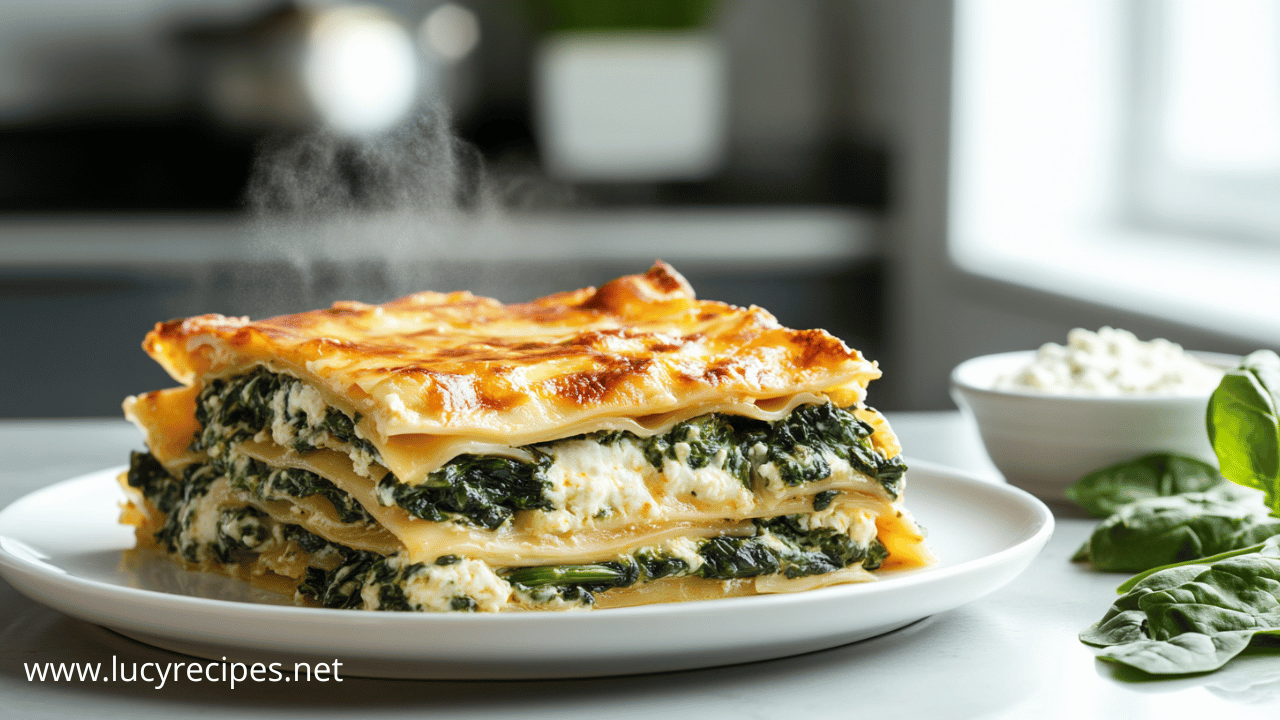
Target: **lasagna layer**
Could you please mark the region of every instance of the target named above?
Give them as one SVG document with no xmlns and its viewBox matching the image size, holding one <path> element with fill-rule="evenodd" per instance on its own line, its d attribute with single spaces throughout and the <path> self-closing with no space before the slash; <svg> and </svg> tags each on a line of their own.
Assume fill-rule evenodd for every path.
<svg viewBox="0 0 1280 720">
<path fill-rule="evenodd" d="M 667 532 L 632 538 L 628 545 L 598 550 L 594 560 L 518 566 L 451 553 L 417 562 L 393 548 L 347 545 L 369 526 L 357 513 L 343 530 L 271 511 L 266 504 L 273 491 L 260 485 L 280 486 L 280 469 L 251 467 L 257 462 L 240 456 L 227 465 L 206 462 L 189 465 L 182 478 L 174 478 L 152 456 L 138 453 L 123 481 L 132 499 L 129 513 L 144 544 L 157 544 L 194 569 L 212 569 L 278 586 L 291 583 L 299 599 L 331 607 L 382 610 L 530 610 L 620 606 L 637 603 L 802 590 L 834 583 L 871 580 L 888 555 L 875 515 L 860 503 L 830 497 L 822 510 L 748 520 L 666 528 Z"/>
<path fill-rule="evenodd" d="M 647 439 L 619 431 L 579 436 L 521 450 L 542 458 L 529 464 L 532 482 L 512 481 L 514 460 L 505 456 L 462 456 L 417 487 L 361 476 L 349 454 L 330 449 L 285 447 L 263 438 L 228 436 L 164 463 L 153 454 L 137 454 L 127 478 L 136 509 L 130 512 L 144 542 L 154 541 L 191 566 L 244 576 L 292 579 L 298 596 L 327 606 L 375 609 L 556 609 L 672 599 L 791 591 L 872 578 L 869 569 L 918 566 L 931 560 L 921 533 L 901 507 L 904 469 L 897 458 L 885 458 L 868 439 L 877 430 L 852 413 L 826 404 L 802 405 L 774 423 L 715 414 L 691 419 Z M 537 491 L 517 501 L 483 494 L 496 488 Z M 164 429 L 144 424 L 148 437 Z M 405 502 L 402 493 L 426 493 Z M 192 440 L 205 435 L 199 421 Z"/>
<path fill-rule="evenodd" d="M 298 472 L 334 488 L 400 541 L 414 562 L 451 551 L 516 565 L 588 558 L 676 528 L 715 527 L 724 518 L 740 520 L 807 511 L 820 499 L 846 495 L 878 514 L 898 517 L 905 468 L 898 456 L 887 458 L 872 439 L 891 433 L 881 417 L 863 412 L 880 423 L 878 428 L 851 412 L 827 404 L 800 406 L 773 423 L 717 414 L 683 421 L 662 434 L 644 438 L 622 431 L 590 434 L 513 450 L 538 459 L 520 460 L 502 456 L 460 456 L 416 486 L 405 485 L 377 465 L 363 475 L 349 455 L 332 449 L 273 443 L 267 431 L 223 433 L 212 441 L 208 432 L 195 432 L 192 444 L 205 449 L 159 459 L 176 476 L 191 463 L 212 458 L 234 469 L 247 457 L 256 463 Z M 150 437 L 163 433 L 167 416 L 159 414 L 132 415 Z M 919 535 L 907 520 L 901 526 L 907 536 Z"/>
</svg>

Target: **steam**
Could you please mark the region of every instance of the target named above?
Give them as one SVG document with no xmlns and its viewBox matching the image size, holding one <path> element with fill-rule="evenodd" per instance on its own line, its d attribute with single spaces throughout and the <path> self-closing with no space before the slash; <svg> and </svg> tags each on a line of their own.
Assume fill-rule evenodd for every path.
<svg viewBox="0 0 1280 720">
<path fill-rule="evenodd" d="M 484 176 L 484 166 L 478 151 L 452 135 L 447 111 L 438 106 L 388 134 L 374 137 L 344 136 L 324 131 L 297 138 L 269 141 L 261 146 L 246 193 L 250 211 L 261 221 L 303 216 L 316 218 L 343 215 L 414 211 L 440 215 L 497 210 L 496 200 Z"/>
<path fill-rule="evenodd" d="M 513 240 L 505 222 L 503 204 L 477 150 L 453 135 L 447 110 L 437 105 L 390 133 L 375 137 L 352 137 L 323 132 L 263 143 L 245 194 L 251 217 L 253 242 L 260 260 L 252 281 L 270 313 L 289 312 L 324 306 L 342 298 L 378 302 L 425 289 L 446 291 L 483 285 L 487 288 L 511 286 L 522 272 L 509 264 L 493 262 Z"/>
</svg>

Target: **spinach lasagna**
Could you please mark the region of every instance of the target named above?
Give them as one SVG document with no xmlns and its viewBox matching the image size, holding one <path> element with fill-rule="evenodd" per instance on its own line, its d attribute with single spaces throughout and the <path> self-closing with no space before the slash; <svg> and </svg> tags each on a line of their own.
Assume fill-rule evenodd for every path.
<svg viewBox="0 0 1280 720">
<path fill-rule="evenodd" d="M 902 506 L 906 472 L 897 442 L 883 417 L 864 404 L 866 385 L 880 374 L 877 367 L 824 331 L 785 329 L 767 311 L 700 300 L 674 269 L 659 263 L 645 274 L 512 306 L 466 293 L 421 293 L 385 304 L 338 303 L 328 309 L 255 321 L 211 315 L 160 323 L 143 346 L 182 386 L 129 397 L 124 412 L 144 431 L 149 451 L 134 454 L 122 482 L 130 498 L 122 520 L 136 526 L 140 544 L 154 544 L 192 569 L 215 570 L 290 591 L 301 601 L 327 607 L 412 611 L 499 611 L 605 607 L 793 591 L 874 579 L 876 569 L 916 567 L 931 562 L 920 531 Z"/>
</svg>

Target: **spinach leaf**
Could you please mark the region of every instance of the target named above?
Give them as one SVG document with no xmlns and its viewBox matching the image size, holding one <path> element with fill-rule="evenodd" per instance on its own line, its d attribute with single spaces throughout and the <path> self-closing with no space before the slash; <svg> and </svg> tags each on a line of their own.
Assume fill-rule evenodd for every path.
<svg viewBox="0 0 1280 720">
<path fill-rule="evenodd" d="M 544 566 L 519 568 L 507 571 L 506 578 L 511 583 L 531 587 L 550 585 L 577 585 L 590 592 L 596 592 L 617 587 L 626 587 L 634 584 L 641 579 L 641 570 L 636 561 L 629 557 L 622 557 L 617 560 L 581 565 Z"/>
<path fill-rule="evenodd" d="M 1192 565 L 1206 566 L 1225 559 L 1238 556 L 1262 551 L 1268 544 L 1278 542 L 1275 540 L 1269 539 L 1261 543 L 1211 556 L 1153 568 L 1136 574 L 1116 588 L 1118 593 L 1126 593 L 1133 589 L 1138 583 L 1154 574 L 1167 570 Z"/>
<path fill-rule="evenodd" d="M 1256 495 L 1249 491 L 1229 486 L 1207 493 L 1190 493 L 1135 501 L 1125 506 L 1098 525 L 1075 559 L 1090 561 L 1096 569 L 1107 571 L 1138 572 L 1165 565 L 1198 559 L 1250 546 L 1280 533 L 1280 520 L 1267 516 Z"/>
<path fill-rule="evenodd" d="M 839 491 L 833 490 L 827 490 L 817 493 L 814 497 L 812 507 L 815 512 L 819 512 L 824 510 L 829 507 L 834 500 L 839 495 Z"/>
<path fill-rule="evenodd" d="M 1207 424 L 1209 439 L 1217 455 L 1224 476 L 1236 483 L 1264 491 L 1266 504 L 1273 514 L 1280 515 L 1280 395 L 1280 357 L 1270 350 L 1259 350 L 1245 357 L 1240 367 L 1228 372 L 1210 399 L 1207 412 Z"/>
<path fill-rule="evenodd" d="M 758 536 L 742 537 L 720 536 L 710 539 L 701 545 L 698 552 L 704 562 L 697 574 L 705 578 L 724 579 L 742 578 L 773 574 L 781 571 L 782 565 L 779 553 L 767 545 Z"/>
<path fill-rule="evenodd" d="M 1138 500 L 1175 495 L 1190 492 L 1203 492 L 1223 483 L 1224 479 L 1214 467 L 1193 457 L 1174 453 L 1156 453 L 1106 467 L 1086 475 L 1067 488 L 1065 492 L 1068 497 L 1096 517 L 1106 517 L 1113 514 L 1123 506 Z"/>
<path fill-rule="evenodd" d="M 1102 619 L 1080 633 L 1079 639 L 1086 644 L 1107 648 L 1098 657 L 1158 675 L 1216 671 L 1260 636 L 1280 636 L 1280 545 L 1273 541 L 1264 544 L 1255 551 L 1207 563 L 1202 562 L 1161 569 L 1143 578 L 1118 599 Z"/>
</svg>

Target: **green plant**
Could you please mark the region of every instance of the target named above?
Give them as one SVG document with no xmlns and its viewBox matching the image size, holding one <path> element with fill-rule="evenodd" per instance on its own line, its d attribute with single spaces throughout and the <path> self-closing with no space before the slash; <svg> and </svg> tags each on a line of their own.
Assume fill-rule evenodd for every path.
<svg viewBox="0 0 1280 720">
<path fill-rule="evenodd" d="M 1225 477 L 1240 486 L 1263 492 L 1266 507 L 1241 512 L 1240 502 L 1254 493 L 1219 486 L 1206 493 L 1186 493 L 1125 504 L 1095 532 L 1083 550 L 1097 566 L 1101 557 L 1131 570 L 1159 559 L 1183 561 L 1144 571 L 1117 588 L 1122 594 L 1104 617 L 1079 635 L 1081 642 L 1106 649 L 1098 657 L 1158 675 L 1215 671 L 1251 644 L 1280 638 L 1280 485 L 1280 357 L 1269 350 L 1247 355 L 1239 367 L 1227 373 L 1208 403 L 1206 422 L 1208 435 Z M 1095 481 L 1087 486 L 1097 489 L 1109 483 Z M 1183 483 L 1156 484 L 1170 489 Z M 1124 536 L 1135 529 L 1135 537 Z"/>
</svg>

